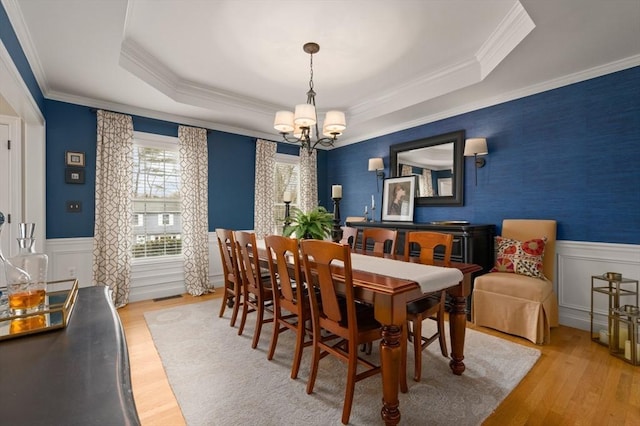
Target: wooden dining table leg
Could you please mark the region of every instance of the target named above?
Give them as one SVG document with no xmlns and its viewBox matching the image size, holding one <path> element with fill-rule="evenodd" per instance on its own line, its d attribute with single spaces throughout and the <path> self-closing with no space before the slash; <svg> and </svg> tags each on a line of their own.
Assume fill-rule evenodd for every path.
<svg viewBox="0 0 640 426">
<path fill-rule="evenodd" d="M 450 367 L 453 373 L 460 376 L 465 370 L 464 357 L 464 348 L 466 325 L 466 297 L 462 296 L 453 296 L 453 304 L 449 316 L 450 335 L 452 348 L 451 353 Z"/>
<path fill-rule="evenodd" d="M 382 330 L 382 339 L 380 344 L 380 348 L 382 369 L 383 395 L 383 407 L 381 411 L 382 418 L 386 425 L 397 425 L 400 420 L 399 400 L 398 399 L 400 358 L 402 354 L 400 343 L 401 333 L 401 328 L 396 325 L 383 325 Z"/>
</svg>

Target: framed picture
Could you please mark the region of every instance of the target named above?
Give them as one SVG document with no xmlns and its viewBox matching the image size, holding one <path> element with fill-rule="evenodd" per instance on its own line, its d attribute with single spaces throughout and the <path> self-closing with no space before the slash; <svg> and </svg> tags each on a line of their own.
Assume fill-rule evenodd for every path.
<svg viewBox="0 0 640 426">
<path fill-rule="evenodd" d="M 67 151 L 66 154 L 66 166 L 77 167 L 85 167 L 85 155 L 83 152 L 79 152 Z"/>
<path fill-rule="evenodd" d="M 384 180 L 383 189 L 382 216 L 382 221 L 407 221 L 412 222 L 414 215 L 414 204 L 416 192 L 416 176 L 404 176 L 400 177 L 390 178 Z"/>
<path fill-rule="evenodd" d="M 85 170 L 80 168 L 73 168 L 69 167 L 65 169 L 65 182 L 69 184 L 85 184 Z"/>
</svg>

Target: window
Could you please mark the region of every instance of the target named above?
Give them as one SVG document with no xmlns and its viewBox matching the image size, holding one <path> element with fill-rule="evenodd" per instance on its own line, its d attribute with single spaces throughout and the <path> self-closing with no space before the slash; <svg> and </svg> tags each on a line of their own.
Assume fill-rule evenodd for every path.
<svg viewBox="0 0 640 426">
<path fill-rule="evenodd" d="M 292 199 L 290 206 L 298 206 L 299 195 L 298 191 L 299 181 L 299 157 L 291 155 L 281 154 L 276 154 L 275 160 L 276 164 L 275 168 L 274 217 L 275 222 L 274 227 L 276 234 L 281 234 L 283 229 L 285 214 L 285 205 L 283 199 L 284 192 L 290 192 Z"/>
<path fill-rule="evenodd" d="M 159 137 L 155 135 L 140 134 L 136 132 L 134 138 L 134 164 L 132 188 L 133 192 L 133 218 L 134 222 L 133 239 L 133 258 L 141 258 L 175 255 L 181 255 L 181 241 L 179 179 L 180 171 L 177 138 Z"/>
<path fill-rule="evenodd" d="M 158 215 L 158 225 L 161 226 L 165 225 L 169 226 L 173 226 L 174 224 L 174 215 L 172 214 L 163 213 Z"/>
</svg>

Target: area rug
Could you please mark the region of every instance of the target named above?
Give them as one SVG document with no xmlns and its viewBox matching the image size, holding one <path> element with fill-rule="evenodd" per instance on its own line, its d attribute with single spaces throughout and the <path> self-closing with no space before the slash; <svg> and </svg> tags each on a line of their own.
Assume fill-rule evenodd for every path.
<svg viewBox="0 0 640 426">
<path fill-rule="evenodd" d="M 314 392 L 306 395 L 306 385 L 309 372 L 310 350 L 305 348 L 298 380 L 289 379 L 295 335 L 289 331 L 281 334 L 273 361 L 266 359 L 273 325 L 264 325 L 257 349 L 251 349 L 255 314 L 250 314 L 242 337 L 237 335 L 238 328 L 229 326 L 229 309 L 222 318 L 218 317 L 220 299 L 194 304 L 145 313 L 145 317 L 174 393 L 189 426 L 270 425 L 340 425 L 345 385 L 346 365 L 331 356 L 321 360 Z M 421 383 L 412 381 L 414 360 L 412 356 L 408 359 L 409 393 L 399 395 L 402 425 L 480 425 L 528 372 L 540 356 L 541 351 L 467 329 L 465 348 L 465 371 L 461 377 L 451 374 L 447 359 L 442 356 L 436 342 L 423 352 L 423 370 Z M 357 382 L 350 423 L 354 425 L 382 424 L 380 416 L 382 389 L 380 375 Z M 375 344 L 371 357 L 379 361 L 378 349 Z M 434 321 L 425 321 L 425 334 L 431 331 L 428 326 Z"/>
</svg>

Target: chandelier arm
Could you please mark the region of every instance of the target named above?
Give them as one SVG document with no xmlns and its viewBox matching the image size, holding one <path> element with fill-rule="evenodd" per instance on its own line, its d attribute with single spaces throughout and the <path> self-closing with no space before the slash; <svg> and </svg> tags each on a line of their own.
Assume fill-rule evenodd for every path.
<svg viewBox="0 0 640 426">
<path fill-rule="evenodd" d="M 300 142 L 305 139 L 301 137 L 292 137 L 288 136 L 288 133 L 282 132 L 281 133 L 283 140 L 289 143 L 298 143 Z"/>
<path fill-rule="evenodd" d="M 312 148 L 313 149 L 315 149 L 317 145 L 326 146 L 324 147 L 333 146 L 336 139 L 335 137 L 331 138 L 325 137 L 320 139 L 319 139 L 313 143 Z"/>
</svg>

